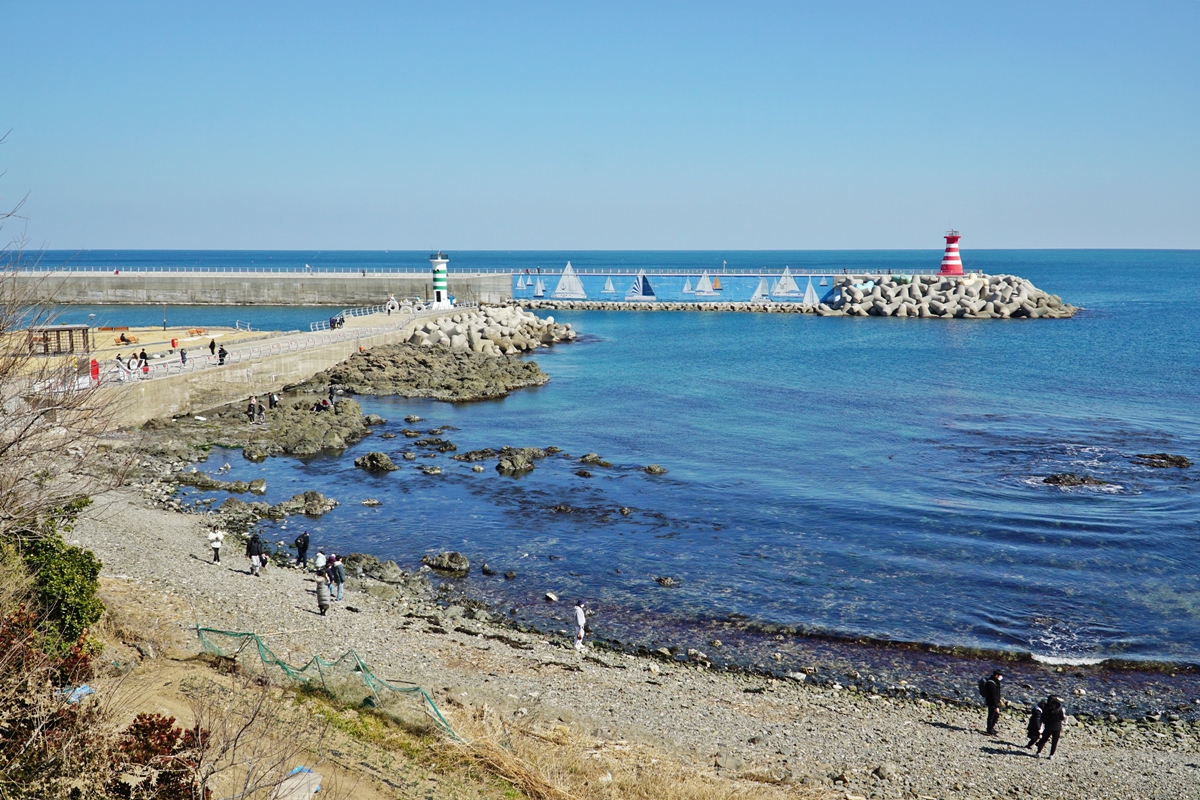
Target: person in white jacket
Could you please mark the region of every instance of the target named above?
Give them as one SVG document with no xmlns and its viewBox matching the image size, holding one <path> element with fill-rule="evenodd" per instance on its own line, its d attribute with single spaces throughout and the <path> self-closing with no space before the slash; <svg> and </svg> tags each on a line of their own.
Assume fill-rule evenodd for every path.
<svg viewBox="0 0 1200 800">
<path fill-rule="evenodd" d="M 220 564 L 220 552 L 225 534 L 221 531 L 217 530 L 213 530 L 208 533 L 208 538 L 213 555 L 213 563 Z"/>
<path fill-rule="evenodd" d="M 576 629 L 575 644 L 575 649 L 579 651 L 583 651 L 585 647 L 584 642 L 584 636 L 587 619 L 583 600 L 577 600 L 574 608 Z"/>
</svg>

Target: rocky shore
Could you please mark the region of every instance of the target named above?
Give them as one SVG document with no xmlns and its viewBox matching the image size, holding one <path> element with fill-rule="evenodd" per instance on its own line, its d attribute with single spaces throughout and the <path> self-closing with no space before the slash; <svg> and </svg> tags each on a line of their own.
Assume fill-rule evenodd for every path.
<svg viewBox="0 0 1200 800">
<path fill-rule="evenodd" d="M 197 625 L 262 632 L 273 650 L 299 662 L 314 654 L 330 659 L 353 647 L 378 674 L 426 686 L 444 708 L 492 708 L 511 719 L 552 721 L 614 744 L 643 741 L 668 749 L 700 771 L 756 782 L 835 792 L 848 798 L 995 797 L 1197 798 L 1200 725 L 1173 719 L 1117 720 L 1072 718 L 1055 760 L 1034 760 L 1024 748 L 1023 712 L 1016 706 L 1004 710 L 997 738 L 982 735 L 983 711 L 972 702 L 952 702 L 907 690 L 923 678 L 915 674 L 882 688 L 813 668 L 778 677 L 720 670 L 686 654 L 625 653 L 599 648 L 576 654 L 565 637 L 512 629 L 490 611 L 453 595 L 440 575 L 460 574 L 471 566 L 450 554 L 428 558 L 429 565 L 414 573 L 364 555 L 350 559 L 346 599 L 325 618 L 316 615 L 311 575 L 289 567 L 269 567 L 261 578 L 250 576 L 235 544 L 227 547 L 220 566 L 209 563 L 206 517 L 151 508 L 125 490 L 101 496 L 71 536 L 104 560 L 104 580 L 121 584 L 183 629 Z"/>
<path fill-rule="evenodd" d="M 537 299 L 525 301 L 531 309 L 671 311 L 716 311 L 815 314 L 822 316 L 887 316 L 954 319 L 1016 319 L 1069 318 L 1079 309 L 1039 289 L 1026 279 L 1011 275 L 917 276 L 865 274 L 840 277 L 834 280 L 834 291 L 828 302 L 813 304 L 797 302 L 722 302 L 664 302 L 582 301 Z"/>
</svg>

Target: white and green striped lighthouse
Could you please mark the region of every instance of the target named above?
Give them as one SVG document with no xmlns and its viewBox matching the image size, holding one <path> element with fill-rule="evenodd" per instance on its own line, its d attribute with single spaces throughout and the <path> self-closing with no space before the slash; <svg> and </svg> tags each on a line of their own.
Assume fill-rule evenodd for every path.
<svg viewBox="0 0 1200 800">
<path fill-rule="evenodd" d="M 449 304 L 449 298 L 447 281 L 449 257 L 439 250 L 436 254 L 431 254 L 433 298 L 434 303 L 438 305 Z"/>
</svg>

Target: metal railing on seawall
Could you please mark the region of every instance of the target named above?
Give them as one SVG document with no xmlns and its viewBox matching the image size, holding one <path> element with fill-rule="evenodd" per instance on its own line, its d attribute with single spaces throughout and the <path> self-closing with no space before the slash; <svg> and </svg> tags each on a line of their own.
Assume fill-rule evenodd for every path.
<svg viewBox="0 0 1200 800">
<path fill-rule="evenodd" d="M 177 357 L 158 359 L 143 366 L 129 366 L 136 358 L 119 364 L 111 360 L 101 365 L 100 384 L 115 385 L 144 380 L 151 380 L 228 366 L 268 357 L 317 348 L 326 345 L 359 340 L 399 330 L 418 318 L 435 318 L 477 308 L 477 304 L 464 302 L 450 309 L 440 308 L 425 308 L 401 315 L 392 321 L 371 327 L 312 332 L 305 334 L 298 332 L 287 333 L 275 340 L 267 340 L 259 344 L 228 351 L 223 361 L 205 350 L 202 355 L 188 357 L 186 363 Z"/>
<path fill-rule="evenodd" d="M 387 313 L 387 304 L 364 307 L 346 309 L 339 312 L 332 319 L 367 316 L 379 313 Z M 428 310 L 429 306 L 419 298 L 406 299 L 398 303 L 398 307 L 392 310 L 396 313 L 414 315 Z M 310 331 L 330 330 L 330 319 L 310 323 Z M 478 303 L 470 302 L 464 302 L 455 306 L 457 308 L 475 307 Z"/>
<path fill-rule="evenodd" d="M 34 266 L 17 272 L 22 275 L 56 275 L 66 277 L 79 273 L 114 276 L 171 274 L 204 277 L 208 276 L 299 275 L 357 277 L 396 275 L 430 277 L 429 267 L 353 268 L 231 267 L 216 267 L 194 268 L 175 266 L 151 267 L 104 267 L 91 265 L 68 268 Z M 708 267 L 572 267 L 577 275 L 636 275 L 640 270 L 651 276 L 695 276 L 706 271 L 711 275 L 742 277 L 780 276 L 785 268 L 765 267 L 759 269 Z M 938 274 L 939 268 L 923 269 L 802 268 L 787 268 L 793 276 L 807 277 L 872 274 L 890 274 L 919 275 Z M 450 277 L 468 277 L 503 274 L 534 277 L 561 276 L 563 269 L 533 269 L 505 267 L 473 267 L 466 270 L 450 270 Z"/>
</svg>

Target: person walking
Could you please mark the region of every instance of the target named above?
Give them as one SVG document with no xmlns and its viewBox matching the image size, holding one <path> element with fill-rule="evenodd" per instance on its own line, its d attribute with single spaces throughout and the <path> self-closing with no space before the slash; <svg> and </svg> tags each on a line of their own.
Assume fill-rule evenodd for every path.
<svg viewBox="0 0 1200 800">
<path fill-rule="evenodd" d="M 216 355 L 217 346 L 214 338 L 210 340 L 210 343 L 208 347 L 211 355 Z"/>
<path fill-rule="evenodd" d="M 581 599 L 576 602 L 574 610 L 576 631 L 575 640 L 575 649 L 582 652 L 585 648 L 584 637 L 587 619 L 584 605 L 584 601 Z"/>
<path fill-rule="evenodd" d="M 316 594 L 319 611 L 322 616 L 326 616 L 330 606 L 330 590 L 328 578 L 324 569 L 319 569 L 316 574 Z"/>
<path fill-rule="evenodd" d="M 258 533 L 254 533 L 247 542 L 246 555 L 250 560 L 251 566 L 251 574 L 255 576 L 259 576 L 264 558 L 264 550 L 262 541 Z"/>
<path fill-rule="evenodd" d="M 1030 708 L 1030 714 L 1027 725 L 1027 729 L 1028 743 L 1024 746 L 1027 750 L 1034 746 L 1041 734 L 1043 710 L 1042 704 L 1036 703 Z"/>
<path fill-rule="evenodd" d="M 208 535 L 208 539 L 212 550 L 213 560 L 213 564 L 220 564 L 220 550 L 222 546 L 224 537 L 224 533 L 217 530 L 211 530 Z"/>
<path fill-rule="evenodd" d="M 309 532 L 306 530 L 295 539 L 294 544 L 297 549 L 297 556 L 296 563 L 302 569 L 307 570 L 307 555 L 310 539 Z"/>
<path fill-rule="evenodd" d="M 1040 755 L 1045 744 L 1050 740 L 1051 746 L 1048 758 L 1053 759 L 1061 735 L 1066 718 L 1065 710 L 1060 698 L 1052 694 L 1047 697 L 1042 706 L 1042 715 L 1043 731 L 1037 745 L 1036 756 Z"/>
<path fill-rule="evenodd" d="M 1002 694 L 1002 687 L 1003 675 L 997 668 L 988 678 L 980 679 L 979 690 L 984 699 L 987 710 L 987 718 L 986 735 L 996 735 L 995 729 L 999 719 Z"/>
<path fill-rule="evenodd" d="M 218 362 L 219 365 L 224 365 L 228 355 L 227 351 L 222 344 L 219 348 L 217 352 Z"/>
<path fill-rule="evenodd" d="M 180 352 L 181 364 L 186 367 L 187 364 L 187 352 L 185 348 L 180 348 Z"/>
<path fill-rule="evenodd" d="M 257 405 L 257 424 L 265 424 L 266 422 L 265 408 L 261 401 Z"/>
<path fill-rule="evenodd" d="M 323 551 L 323 548 L 318 547 L 316 556 L 314 558 L 314 568 L 319 571 L 323 571 L 327 565 L 327 558 Z"/>
<path fill-rule="evenodd" d="M 332 583 L 336 586 L 336 595 L 333 600 L 340 602 L 343 597 L 343 589 L 346 578 L 344 567 L 340 558 L 334 553 L 330 558 L 330 562 L 331 566 L 327 567 L 327 571 L 331 574 Z"/>
</svg>

